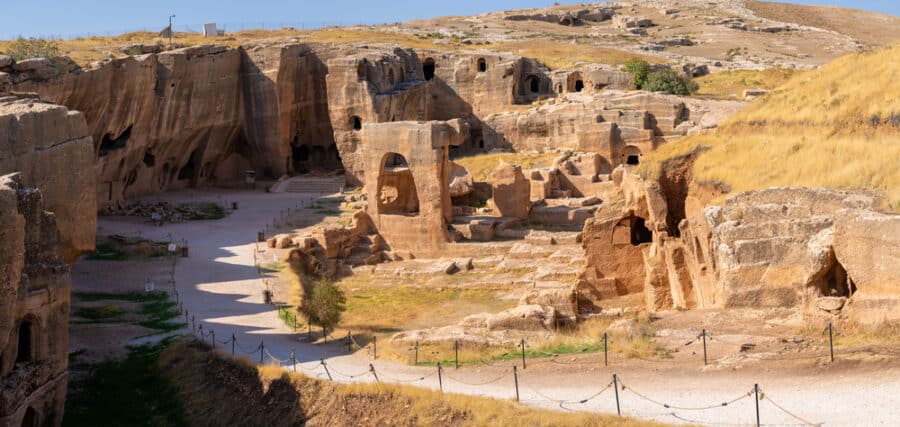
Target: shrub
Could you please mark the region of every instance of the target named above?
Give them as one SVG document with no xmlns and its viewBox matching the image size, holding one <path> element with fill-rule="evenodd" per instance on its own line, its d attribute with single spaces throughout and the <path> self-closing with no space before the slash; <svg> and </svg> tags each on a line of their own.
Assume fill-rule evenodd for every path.
<svg viewBox="0 0 900 427">
<path fill-rule="evenodd" d="M 58 43 L 52 40 L 36 38 L 32 37 L 27 39 L 20 36 L 8 46 L 6 53 L 11 56 L 17 61 L 38 57 L 49 58 L 59 56 L 59 48 Z"/>
<path fill-rule="evenodd" d="M 647 61 L 637 58 L 631 58 L 624 64 L 623 71 L 627 72 L 632 74 L 634 79 L 634 85 L 636 89 L 642 89 L 647 80 L 649 73 L 650 75 L 651 66 Z"/>
<path fill-rule="evenodd" d="M 321 326 L 325 329 L 329 329 L 337 325 L 340 321 L 341 315 L 346 309 L 346 299 L 342 291 L 330 280 L 322 279 L 314 285 L 309 303 L 306 308 L 306 316 L 310 323 L 314 323 Z"/>
<path fill-rule="evenodd" d="M 659 91 L 679 95 L 687 95 L 697 89 L 697 85 L 689 77 L 681 75 L 669 69 L 664 69 L 651 72 L 648 74 L 646 82 L 640 89 L 656 92 Z"/>
</svg>

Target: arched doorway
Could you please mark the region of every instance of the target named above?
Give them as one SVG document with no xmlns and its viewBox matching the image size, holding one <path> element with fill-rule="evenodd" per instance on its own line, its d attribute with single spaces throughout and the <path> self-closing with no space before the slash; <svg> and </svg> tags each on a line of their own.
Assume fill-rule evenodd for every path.
<svg viewBox="0 0 900 427">
<path fill-rule="evenodd" d="M 419 202 L 414 178 L 405 157 L 397 153 L 388 153 L 383 156 L 381 172 L 378 177 L 377 203 L 381 214 L 416 215 L 419 211 Z"/>
<path fill-rule="evenodd" d="M 435 62 L 433 58 L 427 58 L 423 63 L 423 72 L 425 80 L 432 80 L 435 75 L 436 66 Z"/>
<path fill-rule="evenodd" d="M 638 165 L 642 156 L 641 150 L 637 147 L 632 145 L 628 145 L 622 150 L 621 155 L 621 163 L 628 165 Z"/>
<path fill-rule="evenodd" d="M 535 75 L 529 75 L 525 81 L 525 85 L 528 89 L 531 94 L 536 94 L 540 92 L 540 78 Z"/>
<path fill-rule="evenodd" d="M 25 318 L 20 323 L 18 333 L 18 348 L 15 363 L 27 363 L 33 361 L 35 358 L 35 324 L 34 320 L 30 318 Z"/>
<path fill-rule="evenodd" d="M 479 72 L 486 72 L 487 68 L 486 60 L 483 58 L 479 58 L 477 62 L 478 73 Z"/>
</svg>

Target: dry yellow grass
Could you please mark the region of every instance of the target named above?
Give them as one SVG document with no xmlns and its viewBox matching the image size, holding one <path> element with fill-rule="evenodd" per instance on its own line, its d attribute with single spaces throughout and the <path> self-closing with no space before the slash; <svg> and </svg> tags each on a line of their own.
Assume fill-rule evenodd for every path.
<svg viewBox="0 0 900 427">
<path fill-rule="evenodd" d="M 756 101 L 721 126 L 715 134 L 691 137 L 665 145 L 647 156 L 638 170 L 646 176 L 657 176 L 663 161 L 703 146 L 710 149 L 700 155 L 694 166 L 696 180 L 718 180 L 729 185 L 734 192 L 786 185 L 873 190 L 885 196 L 888 204 L 887 209 L 900 212 L 900 127 L 895 122 L 900 120 L 900 56 L 900 45 L 868 53 L 847 55 L 816 70 L 798 74 L 770 94 Z"/>
<path fill-rule="evenodd" d="M 212 418 L 219 425 L 259 425 L 266 421 L 278 420 L 279 425 L 295 425 L 306 422 L 366 425 L 388 423 L 397 425 L 556 426 L 618 426 L 622 427 L 659 426 L 663 424 L 605 415 L 534 409 L 511 401 L 438 392 L 411 386 L 380 384 L 363 384 L 341 385 L 310 378 L 300 374 L 290 373 L 277 366 L 258 367 L 245 358 L 235 358 L 217 351 L 208 351 L 195 344 L 179 343 L 171 347 L 162 355 L 159 367 L 177 388 L 189 421 L 209 423 Z"/>
<path fill-rule="evenodd" d="M 415 49 L 436 49 L 444 51 L 483 49 L 512 53 L 535 58 L 554 69 L 572 67 L 577 61 L 613 64 L 621 64 L 633 57 L 641 57 L 651 62 L 660 62 L 657 59 L 614 49 L 564 41 L 558 41 L 545 39 L 474 46 L 462 43 L 462 39 L 438 37 L 426 34 L 412 34 L 374 28 L 352 28 L 330 27 L 317 30 L 298 30 L 290 29 L 268 30 L 249 30 L 227 33 L 224 37 L 208 38 L 199 33 L 175 33 L 174 43 L 185 46 L 212 44 L 234 47 L 262 41 L 285 41 L 296 38 L 304 42 L 347 44 L 356 43 L 389 44 Z M 117 47 L 134 43 L 168 45 L 169 39 L 160 37 L 154 32 L 132 32 L 114 36 L 100 36 L 58 40 L 61 54 L 71 57 L 77 63 L 86 67 L 90 62 L 113 57 L 125 57 L 125 54 L 115 51 Z M 12 41 L 0 39 L 0 51 L 4 51 Z"/>
<path fill-rule="evenodd" d="M 798 72 L 794 70 L 779 68 L 774 68 L 763 70 L 731 70 L 718 72 L 693 79 L 698 84 L 699 88 L 694 94 L 695 96 L 715 98 L 720 99 L 741 97 L 743 90 L 754 88 L 771 90 L 783 84 L 792 76 Z"/>
<path fill-rule="evenodd" d="M 475 181 L 490 181 L 493 170 L 498 166 L 501 161 L 508 163 L 521 165 L 523 169 L 529 169 L 550 166 L 555 158 L 559 156 L 557 153 L 490 153 L 458 158 L 453 161 L 467 168 Z"/>
</svg>

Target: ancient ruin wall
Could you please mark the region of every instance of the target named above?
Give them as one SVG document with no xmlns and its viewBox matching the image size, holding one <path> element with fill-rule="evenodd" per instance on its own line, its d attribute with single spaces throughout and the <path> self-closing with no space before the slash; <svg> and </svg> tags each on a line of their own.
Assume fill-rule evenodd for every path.
<svg viewBox="0 0 900 427">
<path fill-rule="evenodd" d="M 63 259 L 62 243 L 54 214 L 47 211 L 41 191 L 24 185 L 21 175 L 0 176 L 0 425 L 41 425 L 52 426 L 61 425 L 67 384 L 68 344 L 68 323 L 71 282 L 69 267 Z"/>
</svg>

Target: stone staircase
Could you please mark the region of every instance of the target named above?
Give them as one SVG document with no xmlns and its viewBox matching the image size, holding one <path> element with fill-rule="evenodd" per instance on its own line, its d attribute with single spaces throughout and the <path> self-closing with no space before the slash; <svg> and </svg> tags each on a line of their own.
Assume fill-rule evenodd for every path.
<svg viewBox="0 0 900 427">
<path fill-rule="evenodd" d="M 344 177 L 319 177 L 297 176 L 282 180 L 275 184 L 271 190 L 274 193 L 286 192 L 291 193 L 322 194 L 334 194 L 339 192 L 345 187 L 345 181 Z"/>
</svg>

